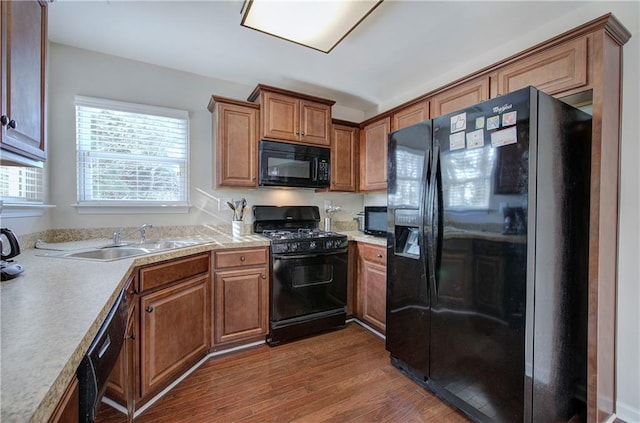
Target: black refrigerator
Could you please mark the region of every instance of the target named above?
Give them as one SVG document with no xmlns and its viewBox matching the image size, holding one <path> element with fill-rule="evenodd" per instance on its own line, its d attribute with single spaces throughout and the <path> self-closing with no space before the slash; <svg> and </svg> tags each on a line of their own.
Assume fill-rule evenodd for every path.
<svg viewBox="0 0 640 423">
<path fill-rule="evenodd" d="M 584 413 L 586 401 L 587 274 L 588 268 L 591 116 L 530 87 L 389 134 L 388 170 L 387 297 L 386 345 L 392 364 L 473 419 L 482 422 L 534 422 L 563 421 Z"/>
</svg>

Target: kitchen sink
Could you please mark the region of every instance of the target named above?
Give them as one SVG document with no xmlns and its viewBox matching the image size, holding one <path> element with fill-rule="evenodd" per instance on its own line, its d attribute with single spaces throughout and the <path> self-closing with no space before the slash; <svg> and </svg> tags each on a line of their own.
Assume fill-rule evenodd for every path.
<svg viewBox="0 0 640 423">
<path fill-rule="evenodd" d="M 48 257 L 65 258 L 90 260 L 101 261 L 110 261 L 137 256 L 176 249 L 199 244 L 201 242 L 190 240 L 159 240 L 157 241 L 147 241 L 143 243 L 126 244 L 96 248 L 68 251 L 57 253 L 51 253 L 43 254 Z"/>
</svg>

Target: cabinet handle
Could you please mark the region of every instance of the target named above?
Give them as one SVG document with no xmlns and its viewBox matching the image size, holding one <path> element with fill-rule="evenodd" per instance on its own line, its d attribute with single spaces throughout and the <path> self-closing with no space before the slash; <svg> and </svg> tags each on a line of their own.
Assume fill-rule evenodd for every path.
<svg viewBox="0 0 640 423">
<path fill-rule="evenodd" d="M 244 262 L 245 261 L 245 257 L 243 256 L 241 256 L 240 259 L 241 262 Z"/>
<path fill-rule="evenodd" d="M 149 306 L 147 307 L 146 307 L 145 311 L 149 313 L 153 312 L 154 308 L 150 306 Z"/>
<path fill-rule="evenodd" d="M 262 274 L 261 277 L 263 280 L 266 279 L 266 275 L 264 274 Z"/>
<path fill-rule="evenodd" d="M 126 339 L 136 340 L 135 339 L 135 333 L 131 333 L 130 335 L 125 338 Z"/>
<path fill-rule="evenodd" d="M 303 136 L 305 136 L 305 132 L 303 130 L 301 134 Z"/>
<path fill-rule="evenodd" d="M 1 115 L 0 118 L 1 125 L 4 126 L 8 124 L 9 120 L 9 118 L 5 115 Z"/>
<path fill-rule="evenodd" d="M 382 254 L 378 253 L 377 256 L 378 258 L 382 258 L 384 256 Z"/>
<path fill-rule="evenodd" d="M 296 135 L 299 135 L 300 133 L 300 132 L 298 129 L 296 132 Z"/>
<path fill-rule="evenodd" d="M 10 128 L 14 129 L 16 128 L 16 124 L 15 120 L 10 120 L 8 124 L 6 125 Z"/>
</svg>

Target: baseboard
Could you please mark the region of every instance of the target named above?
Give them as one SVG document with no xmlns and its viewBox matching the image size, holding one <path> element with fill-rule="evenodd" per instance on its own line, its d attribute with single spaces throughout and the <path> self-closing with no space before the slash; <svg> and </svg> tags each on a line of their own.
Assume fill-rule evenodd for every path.
<svg viewBox="0 0 640 423">
<path fill-rule="evenodd" d="M 375 335 L 384 340 L 386 339 L 385 335 L 370 326 L 364 322 L 358 319 L 358 318 L 353 317 L 348 319 L 347 319 L 346 323 L 354 322 L 355 323 L 366 329 Z"/>
<path fill-rule="evenodd" d="M 616 423 L 627 423 L 640 422 L 640 409 L 636 408 L 620 402 L 616 402 Z"/>
</svg>

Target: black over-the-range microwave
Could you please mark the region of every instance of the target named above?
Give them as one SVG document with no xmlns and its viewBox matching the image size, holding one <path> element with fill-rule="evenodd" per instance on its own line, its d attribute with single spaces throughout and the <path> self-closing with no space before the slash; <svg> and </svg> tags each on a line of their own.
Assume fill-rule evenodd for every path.
<svg viewBox="0 0 640 423">
<path fill-rule="evenodd" d="M 367 234 L 380 237 L 386 237 L 387 231 L 387 206 L 364 206 L 364 233 Z"/>
<path fill-rule="evenodd" d="M 330 150 L 329 148 L 263 140 L 259 140 L 259 185 L 277 187 L 322 188 L 330 186 Z"/>
</svg>

